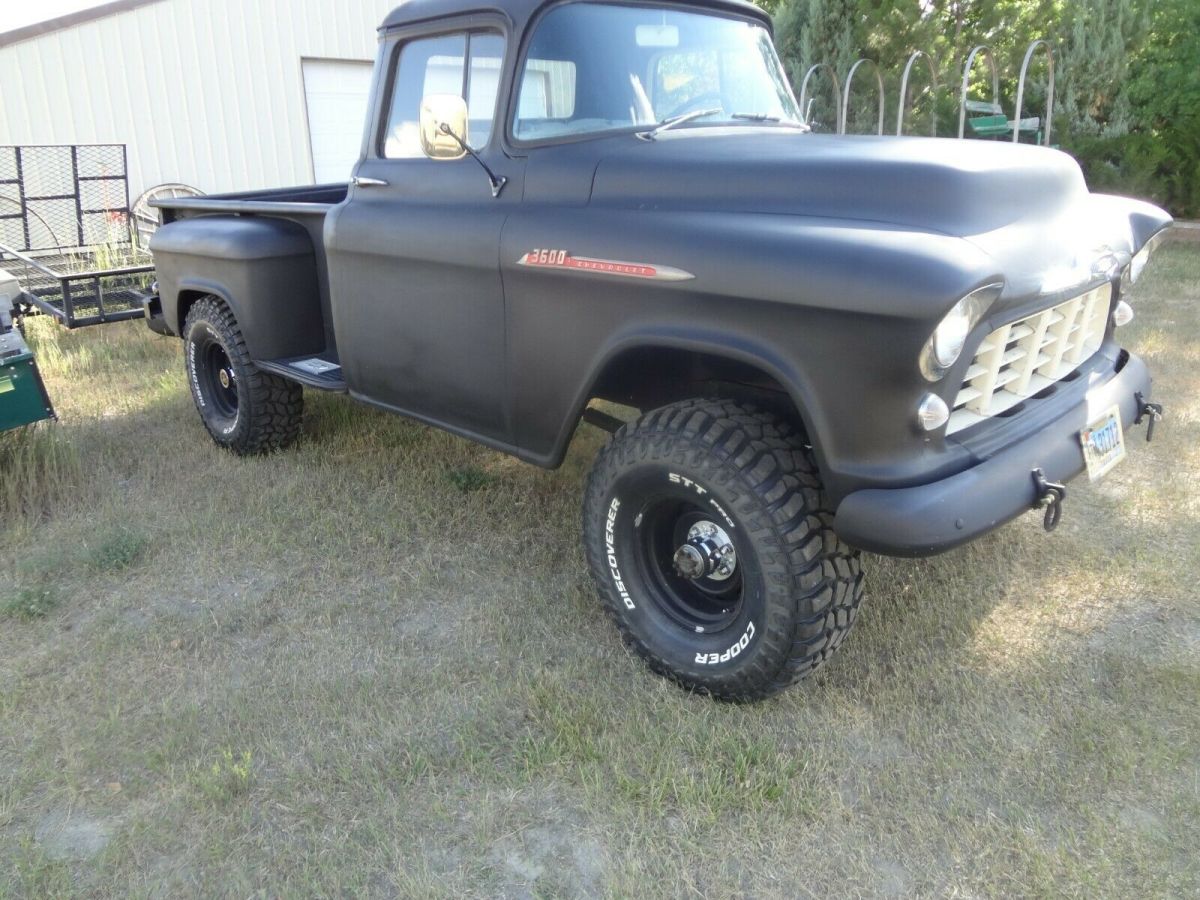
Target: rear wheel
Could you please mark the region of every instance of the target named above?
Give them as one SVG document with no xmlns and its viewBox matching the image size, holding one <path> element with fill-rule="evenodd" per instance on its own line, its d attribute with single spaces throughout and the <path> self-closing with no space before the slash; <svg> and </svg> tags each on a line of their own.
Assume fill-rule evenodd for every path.
<svg viewBox="0 0 1200 900">
<path fill-rule="evenodd" d="M 260 371 L 253 365 L 235 318 L 222 301 L 210 296 L 197 301 L 189 311 L 184 328 L 186 370 L 193 398 L 205 426 L 216 443 L 239 454 L 250 455 L 284 447 L 294 441 L 300 430 L 303 406 L 302 388 L 294 382 Z"/>
<path fill-rule="evenodd" d="M 730 401 L 689 400 L 658 409 L 621 428 L 599 456 L 588 482 L 584 507 L 584 544 L 592 572 L 626 642 L 657 671 L 689 687 L 727 699 L 755 699 L 773 694 L 816 669 L 836 651 L 854 621 L 863 592 L 859 554 L 837 539 L 813 458 L 792 426 L 773 415 Z"/>
</svg>

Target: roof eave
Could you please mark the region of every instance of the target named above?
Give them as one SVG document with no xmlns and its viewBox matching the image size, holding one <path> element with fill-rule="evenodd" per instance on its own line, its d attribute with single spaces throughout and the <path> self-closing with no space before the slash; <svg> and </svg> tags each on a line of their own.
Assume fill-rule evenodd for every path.
<svg viewBox="0 0 1200 900">
<path fill-rule="evenodd" d="M 11 30 L 0 34 L 0 48 L 8 46 L 88 22 L 135 9 L 161 0 L 113 0 L 106 3 Z"/>
</svg>

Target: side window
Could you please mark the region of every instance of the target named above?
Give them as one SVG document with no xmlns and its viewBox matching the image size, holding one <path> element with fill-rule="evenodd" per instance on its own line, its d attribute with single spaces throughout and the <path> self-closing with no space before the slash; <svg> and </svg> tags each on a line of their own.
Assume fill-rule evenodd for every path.
<svg viewBox="0 0 1200 900">
<path fill-rule="evenodd" d="M 536 128 L 536 120 L 545 119 L 569 120 L 575 112 L 576 66 L 573 61 L 529 58 L 526 63 L 520 87 L 518 117 L 520 122 Z"/>
<path fill-rule="evenodd" d="M 468 144 L 474 149 L 479 149 L 487 144 L 491 136 L 498 96 L 504 47 L 504 39 L 498 34 L 471 34 L 469 44 L 469 73 L 466 96 L 468 104 L 469 127 Z"/>
<path fill-rule="evenodd" d="M 421 101 L 428 94 L 444 93 L 457 94 L 467 100 L 469 120 L 467 142 L 474 150 L 486 145 L 491 135 L 499 86 L 504 45 L 502 36 L 491 33 L 465 33 L 413 40 L 402 46 L 395 74 L 387 125 L 382 143 L 383 157 L 393 159 L 423 157 L 419 139 L 419 113 Z"/>
</svg>

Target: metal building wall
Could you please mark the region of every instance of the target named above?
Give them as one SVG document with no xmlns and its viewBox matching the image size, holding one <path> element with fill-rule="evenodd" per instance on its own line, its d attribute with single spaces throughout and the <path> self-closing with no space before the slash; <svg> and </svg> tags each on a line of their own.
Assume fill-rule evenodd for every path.
<svg viewBox="0 0 1200 900">
<path fill-rule="evenodd" d="M 148 186 L 179 180 L 210 193 L 312 182 L 301 60 L 305 58 L 373 60 L 378 26 L 399 0 L 161 0 L 0 47 L 0 144 L 123 142 L 128 145 L 131 201 Z"/>
</svg>

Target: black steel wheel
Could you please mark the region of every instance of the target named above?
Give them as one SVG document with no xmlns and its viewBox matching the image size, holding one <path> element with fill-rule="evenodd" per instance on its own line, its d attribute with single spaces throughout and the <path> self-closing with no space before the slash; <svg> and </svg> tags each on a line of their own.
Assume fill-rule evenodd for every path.
<svg viewBox="0 0 1200 900">
<path fill-rule="evenodd" d="M 203 355 L 203 363 L 197 367 L 201 383 L 201 389 L 209 403 L 214 407 L 217 414 L 228 420 L 237 420 L 238 396 L 235 371 L 227 353 L 213 332 L 206 329 L 197 335 L 200 345 L 198 352 Z"/>
<path fill-rule="evenodd" d="M 184 328 L 185 364 L 192 395 L 204 425 L 216 443 L 239 454 L 255 454 L 283 447 L 295 440 L 300 431 L 303 403 L 301 386 L 291 381 L 260 371 L 253 365 L 235 318 L 221 299 L 209 296 L 197 301 L 188 312 Z"/>
<path fill-rule="evenodd" d="M 675 492 L 653 494 L 638 512 L 638 538 L 633 545 L 633 556 L 640 575 L 651 588 L 650 595 L 665 617 L 689 632 L 710 633 L 726 629 L 737 619 L 743 604 L 742 572 L 737 565 L 736 546 L 728 530 L 714 520 L 720 518 L 713 511 L 704 509 L 694 498 Z"/>
<path fill-rule="evenodd" d="M 743 700 L 767 697 L 812 672 L 834 653 L 853 623 L 862 595 L 860 555 L 837 539 L 811 452 L 792 425 L 770 414 L 730 401 L 689 400 L 658 409 L 621 428 L 600 454 L 590 476 L 584 502 L 584 547 L 595 579 L 625 641 L 657 671 L 689 687 L 724 699 Z"/>
</svg>

